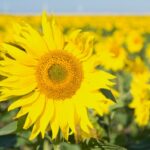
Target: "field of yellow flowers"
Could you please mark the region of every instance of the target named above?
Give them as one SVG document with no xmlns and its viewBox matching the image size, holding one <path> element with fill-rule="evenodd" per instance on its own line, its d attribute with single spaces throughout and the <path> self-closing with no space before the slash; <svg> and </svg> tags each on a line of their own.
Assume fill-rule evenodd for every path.
<svg viewBox="0 0 150 150">
<path fill-rule="evenodd" d="M 0 15 L 0 44 L 2 45 L 0 49 L 0 144 L 0 150 L 83 150 L 149 150 L 150 148 L 150 67 L 150 16 L 54 16 L 49 16 L 47 20 L 43 17 L 39 16 L 20 16 Z M 43 53 L 44 50 L 45 54 L 40 59 L 36 75 L 39 89 L 49 98 L 58 99 L 69 99 L 69 103 L 60 104 L 57 99 L 54 107 L 49 108 L 53 111 L 53 115 L 46 106 L 52 105 L 49 99 L 45 104 L 40 101 L 35 104 L 32 100 L 38 92 L 33 93 L 31 99 L 22 89 L 25 85 L 30 88 L 30 81 L 35 79 L 27 77 L 31 71 L 28 66 L 34 65 L 35 61 L 39 58 L 38 54 Z M 61 89 L 62 94 L 47 85 L 47 87 L 43 84 L 48 84 L 48 80 L 42 80 L 45 67 L 56 61 L 57 63 L 49 69 L 49 77 L 57 82 L 65 79 L 66 71 L 59 65 L 61 64 L 66 67 L 70 67 L 69 71 L 70 77 L 76 76 L 72 83 Z M 81 51 L 72 53 L 82 62 L 84 70 L 82 70 L 79 62 L 72 56 L 63 52 L 57 51 L 60 49 L 74 51 L 78 49 Z M 39 32 L 46 42 L 48 48 L 55 47 L 56 53 L 47 54 L 45 46 L 43 44 L 39 35 L 35 30 Z M 84 77 L 88 81 L 84 84 L 77 96 L 78 101 L 72 97 Z M 48 24 L 47 21 L 51 20 L 51 18 L 55 18 L 64 36 L 64 42 L 62 39 L 59 30 L 53 21 Z M 49 40 L 47 25 L 51 26 L 52 34 L 54 39 Z M 32 58 L 27 57 L 24 51 L 31 54 Z M 46 120 L 52 115 L 50 123 Z M 55 71 L 62 72 L 60 77 Z M 55 92 L 51 95 L 48 90 L 52 90 Z M 99 70 L 99 72 L 92 70 L 93 65 L 95 70 Z M 51 56 L 52 62 L 47 59 Z M 94 94 L 89 94 L 90 89 Z M 37 50 L 39 52 L 35 58 Z M 17 90 L 21 90 L 18 95 Z M 52 127 L 47 127 L 49 123 Z M 25 95 L 27 100 L 22 96 Z M 33 90 L 37 91 L 37 87 Z"/>
</svg>

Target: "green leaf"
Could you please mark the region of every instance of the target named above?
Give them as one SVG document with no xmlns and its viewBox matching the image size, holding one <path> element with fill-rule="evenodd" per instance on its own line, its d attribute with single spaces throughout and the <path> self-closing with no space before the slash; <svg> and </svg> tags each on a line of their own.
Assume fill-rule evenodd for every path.
<svg viewBox="0 0 150 150">
<path fill-rule="evenodd" d="M 15 132 L 17 129 L 17 121 L 15 121 L 7 125 L 0 129 L 0 136 L 5 135 L 11 134 Z"/>
<path fill-rule="evenodd" d="M 105 97 L 110 99 L 115 102 L 116 102 L 116 100 L 111 91 L 107 89 L 101 88 L 100 90 Z"/>
</svg>

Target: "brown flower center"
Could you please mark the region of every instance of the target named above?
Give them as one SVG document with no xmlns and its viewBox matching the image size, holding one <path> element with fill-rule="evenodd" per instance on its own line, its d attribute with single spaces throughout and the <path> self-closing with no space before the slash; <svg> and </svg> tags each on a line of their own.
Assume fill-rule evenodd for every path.
<svg viewBox="0 0 150 150">
<path fill-rule="evenodd" d="M 83 77 L 83 72 L 81 64 L 79 60 L 71 54 L 66 52 L 67 51 L 56 50 L 48 53 L 41 57 L 41 58 L 37 67 L 36 74 L 36 76 L 38 84 L 38 88 L 49 98 L 51 98 L 57 100 L 63 100 L 72 97 L 80 87 Z"/>
</svg>

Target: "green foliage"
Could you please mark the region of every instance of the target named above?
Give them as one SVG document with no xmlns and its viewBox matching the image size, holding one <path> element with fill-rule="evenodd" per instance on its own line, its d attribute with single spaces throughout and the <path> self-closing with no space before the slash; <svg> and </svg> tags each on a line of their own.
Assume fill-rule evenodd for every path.
<svg viewBox="0 0 150 150">
<path fill-rule="evenodd" d="M 13 133 L 17 130 L 17 121 L 15 121 L 7 125 L 0 129 L 0 136 L 5 135 L 7 135 Z"/>
<path fill-rule="evenodd" d="M 70 144 L 66 142 L 53 142 L 50 140 L 50 136 L 48 139 L 44 139 L 39 146 L 39 141 L 33 142 L 28 141 L 28 137 L 26 137 L 26 135 L 28 136 L 24 130 L 24 133 L 21 131 L 17 129 L 20 128 L 20 124 L 22 127 L 22 122 L 24 119 L 24 117 L 21 121 L 21 122 L 16 121 L 12 122 L 9 124 L 0 129 L 0 148 L 5 147 L 5 149 L 12 147 L 12 149 L 18 148 L 23 145 L 26 144 L 30 145 L 31 150 L 32 149 L 37 145 L 36 149 L 39 150 L 125 150 L 125 148 L 122 148 L 122 147 L 97 140 L 94 139 L 90 139 L 83 142 L 79 142 L 78 144 L 74 143 L 75 144 Z M 40 141 L 42 141 L 41 138 Z M 15 134 L 16 133 L 18 134 Z"/>
<path fill-rule="evenodd" d="M 66 142 L 62 142 L 58 144 L 53 144 L 49 141 L 45 139 L 42 145 L 43 146 L 39 146 L 38 145 L 37 150 L 127 150 L 124 148 L 113 144 L 105 143 L 103 142 L 98 140 L 92 139 L 87 140 L 83 142 L 83 141 L 77 144 L 73 143 L 75 144 L 70 144 Z"/>
</svg>

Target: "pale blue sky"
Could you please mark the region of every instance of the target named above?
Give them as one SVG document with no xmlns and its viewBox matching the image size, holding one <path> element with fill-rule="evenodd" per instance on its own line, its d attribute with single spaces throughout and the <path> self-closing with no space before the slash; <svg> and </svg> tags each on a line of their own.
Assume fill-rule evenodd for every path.
<svg viewBox="0 0 150 150">
<path fill-rule="evenodd" d="M 50 12 L 57 13 L 135 13 L 133 14 L 140 13 L 150 13 L 150 0 L 0 0 L 0 13 L 41 13 L 42 10 L 46 10 Z"/>
</svg>

